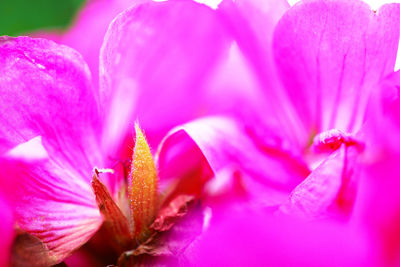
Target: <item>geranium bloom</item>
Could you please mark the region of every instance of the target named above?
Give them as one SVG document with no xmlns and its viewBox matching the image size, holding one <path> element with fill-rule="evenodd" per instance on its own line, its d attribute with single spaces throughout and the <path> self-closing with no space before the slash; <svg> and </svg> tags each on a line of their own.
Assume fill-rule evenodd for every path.
<svg viewBox="0 0 400 267">
<path fill-rule="evenodd" d="M 116 152 L 138 115 L 148 133 L 156 139 L 160 128 L 165 131 L 176 124 L 206 113 L 230 113 L 231 118 L 213 117 L 182 126 L 165 139 L 158 158 L 161 178 L 179 178 L 181 193 L 202 194 L 204 182 L 210 178 L 210 167 L 216 179 L 207 184 L 205 191 L 210 196 L 229 188 L 228 195 L 244 195 L 262 208 L 277 205 L 281 212 L 309 217 L 330 216 L 331 212 L 348 215 L 353 203 L 353 176 L 348 174 L 349 166 L 363 148 L 362 142 L 355 135 L 361 125 L 370 93 L 384 76 L 392 71 L 398 39 L 398 6 L 385 6 L 376 14 L 360 1 L 307 1 L 287 11 L 275 29 L 273 46 L 271 42 L 274 22 L 288 6 L 276 0 L 276 12 L 270 12 L 268 5 L 259 10 L 258 2 L 223 2 L 217 12 L 192 2 L 178 1 L 139 4 L 119 15 L 110 26 L 100 57 L 100 92 L 92 85 L 87 67 L 80 56 L 69 48 L 44 40 L 2 38 L 0 50 L 2 128 L 1 150 L 6 153 L 1 164 L 9 167 L 2 177 L 17 177 L 20 184 L 13 197 L 18 227 L 38 237 L 50 252 L 40 255 L 46 265 L 59 262 L 93 235 L 103 221 L 89 183 L 94 166 L 114 167 Z M 102 178 L 112 196 L 116 194 L 121 177 Z M 318 151 L 336 152 L 321 164 L 317 161 Z M 298 186 L 288 199 L 289 193 L 305 178 L 304 182 Z M 221 99 L 229 100 L 227 106 L 221 105 Z M 29 154 L 20 153 L 32 148 Z M 315 141 L 312 152 L 311 145 L 313 137 Z M 303 238 L 300 233 L 295 240 Z"/>
<path fill-rule="evenodd" d="M 382 6 L 376 13 L 361 1 L 307 1 L 296 5 L 285 13 L 275 28 L 272 45 L 259 36 L 263 31 L 257 28 L 261 14 L 252 9 L 222 4 L 221 9 L 226 14 L 235 14 L 234 20 L 240 20 L 234 28 L 239 45 L 255 68 L 259 83 L 264 92 L 267 110 L 259 115 L 255 121 L 248 118 L 244 124 L 232 118 L 214 117 L 190 123 L 174 130 L 165 141 L 160 153 L 160 170 L 165 162 L 171 163 L 170 148 L 182 142 L 195 142 L 216 174 L 227 169 L 240 170 L 244 175 L 244 181 L 256 200 L 269 205 L 279 204 L 280 211 L 310 218 L 330 216 L 331 212 L 348 216 L 355 196 L 354 163 L 364 146 L 362 140 L 356 135 L 362 124 L 370 93 L 379 89 L 379 83 L 387 75 L 393 72 L 399 37 L 399 6 L 395 4 Z M 282 86 L 271 76 L 265 77 L 266 70 L 274 73 L 273 63 L 266 57 L 260 57 L 268 48 L 272 49 Z M 240 25 L 250 25 L 245 32 Z M 246 16 L 252 10 L 253 17 Z M 176 162 L 180 160 L 178 152 Z"/>
<path fill-rule="evenodd" d="M 367 226 L 371 233 L 371 237 L 375 240 L 374 249 L 379 255 L 381 261 L 387 266 L 397 266 L 400 262 L 400 243 L 398 242 L 399 228 L 399 208 L 400 206 L 398 190 L 399 176 L 398 162 L 400 154 L 399 148 L 400 124 L 400 101 L 399 97 L 400 83 L 400 71 L 388 76 L 382 84 L 382 90 L 375 100 L 373 108 L 370 109 L 370 119 L 365 130 L 370 146 L 369 153 L 364 157 L 361 175 L 360 198 L 355 209 L 356 216 L 361 223 Z"/>
<path fill-rule="evenodd" d="M 398 96 L 400 85 L 400 71 L 385 78 L 380 85 L 381 91 L 376 95 L 372 105 L 368 112 L 368 121 L 363 130 L 368 147 L 364 153 L 361 165 L 361 184 L 358 188 L 358 198 L 351 224 L 336 224 L 327 220 L 310 223 L 305 223 L 292 217 L 269 216 L 265 213 L 246 211 L 236 215 L 232 210 L 217 220 L 216 224 L 207 232 L 193 250 L 198 258 L 206 259 L 200 265 L 219 264 L 257 265 L 261 263 L 283 266 L 397 266 L 399 262 L 399 243 L 398 239 L 399 225 L 398 169 L 399 149 L 399 136 L 400 102 Z M 384 102 L 380 102 L 380 95 L 384 96 Z M 226 253 L 224 257 L 220 257 L 222 252 Z M 244 242 L 246 246 L 239 243 Z"/>
<path fill-rule="evenodd" d="M 127 158 L 114 158 L 120 144 L 128 131 L 132 131 L 135 115 L 129 114 L 132 108 L 131 104 L 124 105 L 124 97 L 129 99 L 138 87 L 131 87 L 132 92 L 119 91 L 128 88 L 118 84 L 113 87 L 104 86 L 101 94 L 91 82 L 90 72 L 80 55 L 73 50 L 44 39 L 16 38 L 2 37 L 0 49 L 1 95 L 2 116 L 1 139 L 2 165 L 4 169 L 1 175 L 3 180 L 14 176 L 18 186 L 11 198 L 15 211 L 16 222 L 19 228 L 38 238 L 40 242 L 34 239 L 28 240 L 36 245 L 22 243 L 19 247 L 33 247 L 38 249 L 29 252 L 32 257 L 40 260 L 40 264 L 47 265 L 60 262 L 75 249 L 87 241 L 97 230 L 103 221 L 90 185 L 93 167 L 100 166 L 113 167 Z M 192 49 L 186 52 L 196 54 L 195 47 L 205 36 L 201 33 L 206 29 L 212 29 L 216 21 L 214 12 L 207 7 L 190 2 L 173 1 L 169 3 L 156 3 L 150 2 L 127 11 L 121 18 L 130 18 L 140 11 L 144 13 L 144 22 L 151 24 L 153 20 L 147 21 L 146 13 L 170 11 L 164 14 L 164 21 L 155 21 L 154 30 L 165 31 L 163 28 L 168 22 L 171 28 L 177 23 L 174 18 L 182 19 L 182 25 L 188 25 L 191 21 L 193 38 L 182 46 Z M 117 173 L 108 179 L 105 173 L 102 178 L 113 198 L 117 193 L 124 173 Z M 183 82 L 173 78 L 171 89 L 187 86 L 188 78 L 183 76 Z M 196 66 L 197 62 L 204 60 L 199 53 L 187 66 Z M 105 59 L 112 53 L 119 53 L 120 50 L 106 48 L 104 54 Z M 104 64 L 114 66 L 116 57 L 111 61 L 105 60 Z M 184 11 L 185 17 L 174 16 L 179 10 Z M 207 69 L 207 64 L 203 64 L 197 71 Z M 147 91 L 146 82 L 139 91 Z M 192 76 L 203 79 L 193 70 Z M 110 68 L 104 65 L 101 70 L 105 71 Z M 162 70 L 170 69 L 166 64 Z M 212 40 L 207 37 L 207 42 L 211 44 Z M 200 16 L 195 18 L 192 13 Z"/>
<path fill-rule="evenodd" d="M 81 57 L 73 50 L 42 39 L 31 39 L 26 37 L 16 38 L 2 37 L 0 46 L 1 100 L 3 111 L 1 131 L 2 166 L 4 170 L 2 177 L 3 181 L 13 177 L 17 186 L 11 197 L 15 210 L 15 219 L 20 228 L 40 238 L 51 252 L 51 260 L 41 257 L 46 264 L 54 264 L 67 255 L 73 249 L 89 239 L 102 222 L 89 182 L 92 177 L 86 177 L 86 173 L 91 173 L 95 162 L 101 167 L 103 160 L 96 142 L 99 129 L 96 103 L 93 96 L 89 72 Z"/>
<path fill-rule="evenodd" d="M 168 148 L 193 141 L 199 146 L 217 176 L 228 168 L 244 173 L 242 182 L 247 188 L 253 204 L 262 201 L 262 205 L 290 215 L 299 215 L 311 220 L 335 216 L 353 216 L 358 220 L 359 210 L 353 215 L 352 208 L 358 183 L 354 164 L 359 154 L 365 149 L 366 163 L 371 163 L 370 156 L 380 164 L 369 166 L 363 176 L 368 176 L 366 189 L 361 190 L 357 203 L 362 206 L 362 222 L 345 224 L 334 222 L 305 224 L 301 221 L 262 214 L 249 212 L 235 215 L 236 209 L 216 220 L 217 224 L 209 230 L 193 250 L 196 257 L 203 259 L 204 266 L 210 264 L 225 265 L 266 264 L 285 266 L 357 266 L 389 264 L 394 266 L 398 261 L 398 242 L 393 236 L 397 236 L 398 211 L 397 190 L 393 186 L 398 175 L 395 164 L 399 154 L 394 153 L 398 138 L 398 129 L 391 134 L 381 114 L 375 116 L 373 126 L 357 135 L 365 119 L 366 108 L 370 95 L 388 89 L 381 84 L 388 82 L 384 79 L 393 72 L 399 38 L 399 5 L 385 5 L 375 13 L 360 1 L 308 1 L 297 5 L 283 16 L 275 30 L 273 48 L 278 70 L 286 88 L 272 98 L 277 103 L 271 103 L 281 115 L 290 115 L 277 126 L 268 122 L 270 118 L 266 112 L 266 127 L 259 122 L 257 130 L 251 125 L 241 126 L 240 122 L 225 118 L 213 118 L 196 121 L 178 128 L 165 140 L 160 155 L 172 156 Z M 312 171 L 292 192 L 288 183 L 286 188 L 273 183 L 277 173 L 281 183 L 295 179 L 287 175 L 289 170 L 295 170 L 300 165 Z M 279 199 L 269 191 L 261 189 L 254 194 L 254 180 L 265 187 L 274 187 L 276 191 L 292 193 Z M 353 227 L 370 225 L 370 241 Z M 278 172 L 277 163 L 287 163 L 285 172 Z M 374 151 L 386 143 L 390 153 Z M 381 129 L 379 138 L 370 138 L 376 127 Z M 247 44 L 243 47 L 253 51 L 259 51 L 256 47 Z M 318 161 L 318 153 L 331 152 L 322 156 L 323 161 Z M 253 62 L 259 66 L 264 63 L 254 57 Z M 260 197 L 259 192 L 268 192 L 267 196 Z M 175 153 L 175 161 L 183 160 Z M 399 83 L 392 78 L 398 89 Z M 170 164 L 171 159 L 164 160 Z M 382 142 L 389 135 L 389 139 Z"/>
<path fill-rule="evenodd" d="M 105 219 L 106 226 L 111 228 L 111 236 L 122 249 L 135 248 L 136 244 L 146 241 L 149 227 L 161 233 L 171 228 L 175 217 L 183 216 L 185 212 L 181 210 L 192 202 L 192 197 L 179 195 L 179 199 L 170 198 L 163 201 L 157 194 L 157 176 L 151 153 L 141 132 L 137 129 L 134 159 L 130 176 L 130 188 L 126 190 L 123 172 L 118 172 L 114 159 L 108 160 L 106 151 L 102 149 L 100 142 L 102 122 L 99 118 L 98 107 L 96 103 L 88 69 L 81 56 L 71 49 L 44 39 L 18 38 L 2 37 L 0 41 L 2 89 L 1 99 L 2 107 L 7 115 L 2 117 L 1 163 L 2 167 L 2 184 L 6 184 L 8 177 L 14 177 L 16 187 L 10 190 L 9 197 L 14 209 L 17 227 L 35 237 L 17 238 L 13 254 L 15 263 L 34 260 L 41 265 L 50 265 L 60 262 L 75 249 L 87 241 L 98 229 Z M 99 181 L 97 168 L 92 181 L 93 167 L 105 165 L 107 161 L 117 172 L 107 179 L 107 174 L 101 174 L 104 184 Z M 124 203 L 130 202 L 132 218 L 124 213 Z M 9 229 L 11 224 L 6 216 L 4 231 Z M 118 193 L 129 193 L 129 198 L 118 198 Z M 9 246 L 10 236 L 4 238 L 5 245 Z M 172 211 L 168 208 L 169 202 L 173 206 Z M 122 201 L 119 207 L 114 201 Z"/>
</svg>

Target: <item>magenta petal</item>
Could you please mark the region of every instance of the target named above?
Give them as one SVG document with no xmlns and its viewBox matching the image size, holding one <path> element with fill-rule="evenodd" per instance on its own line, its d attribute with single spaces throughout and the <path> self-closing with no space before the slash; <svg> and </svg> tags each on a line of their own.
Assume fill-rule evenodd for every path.
<svg viewBox="0 0 400 267">
<path fill-rule="evenodd" d="M 15 219 L 19 228 L 39 238 L 49 250 L 50 260 L 53 264 L 59 263 L 74 250 L 84 244 L 95 233 L 102 223 L 102 219 L 95 201 L 95 198 L 90 186 L 77 170 L 69 169 L 61 166 L 55 162 L 47 159 L 24 161 L 17 160 L 12 157 L 1 159 L 2 170 L 0 177 L 2 187 L 11 187 L 8 197 L 14 209 Z M 7 185 L 9 177 L 13 177 L 13 183 Z"/>
<path fill-rule="evenodd" d="M 221 3 L 217 11 L 225 18 L 227 27 L 237 43 L 238 46 L 246 61 L 240 65 L 247 67 L 247 72 L 251 71 L 252 76 L 244 78 L 248 81 L 254 79 L 254 83 L 241 85 L 248 93 L 256 87 L 259 91 L 255 101 L 246 107 L 247 110 L 252 109 L 256 109 L 258 114 L 252 116 L 267 125 L 276 125 L 280 136 L 284 137 L 294 145 L 302 147 L 308 137 L 306 132 L 290 102 L 285 94 L 278 76 L 272 52 L 272 41 L 274 29 L 278 21 L 284 12 L 289 8 L 289 4 L 284 0 L 261 1 L 257 0 L 240 0 L 234 1 L 226 0 Z M 243 77 L 245 72 L 241 71 L 242 72 L 228 75 L 230 79 L 237 79 L 237 77 Z M 236 104 L 236 109 L 240 108 L 245 103 Z"/>
<path fill-rule="evenodd" d="M 359 153 L 356 148 L 342 146 L 340 149 L 331 155 L 322 163 L 300 184 L 292 191 L 288 202 L 281 206 L 280 210 L 285 213 L 302 217 L 306 219 L 317 219 L 335 216 L 346 217 L 352 209 L 354 203 L 356 183 L 355 164 Z"/>
<path fill-rule="evenodd" d="M 382 87 L 381 93 L 382 95 L 382 102 L 381 104 L 384 110 L 386 116 L 392 117 L 392 122 L 396 123 L 400 122 L 400 71 L 397 71 L 388 76 L 383 80 L 381 85 Z"/>
<path fill-rule="evenodd" d="M 211 220 L 209 227 L 197 242 L 184 254 L 196 266 L 308 266 L 368 266 L 372 265 L 374 253 L 369 248 L 365 238 L 360 232 L 344 225 L 316 223 L 306 223 L 290 218 L 273 217 L 255 212 L 229 210 L 222 216 Z"/>
<path fill-rule="evenodd" d="M 0 234 L 1 238 L 0 243 L 0 266 L 8 266 L 10 258 L 11 246 L 14 235 L 13 221 L 13 217 L 12 212 L 8 204 L 1 195 L 0 200 L 0 208 L 1 212 L 0 219 Z"/>
<path fill-rule="evenodd" d="M 93 96 L 90 75 L 86 64 L 78 53 L 69 48 L 44 39 L 34 39 L 27 37 L 12 38 L 8 37 L 0 37 L 0 107 L 1 111 L 0 126 L 0 151 L 4 151 L 20 143 L 26 142 L 35 137 L 42 136 L 43 144 L 51 155 L 62 159 L 78 169 L 92 168 L 87 160 L 97 158 L 96 138 L 99 132 L 95 130 L 99 127 L 98 108 Z"/>
<path fill-rule="evenodd" d="M 400 200 L 398 187 L 400 187 L 400 174 L 398 166 L 400 158 L 399 151 L 395 151 L 386 146 L 386 148 L 380 147 L 380 151 L 376 151 L 374 162 L 364 165 L 361 178 L 361 185 L 359 188 L 359 195 L 355 211 L 355 216 L 362 225 L 367 227 L 371 234 L 375 239 L 376 251 L 380 254 L 383 266 L 398 266 L 400 263 L 400 243 L 398 237 L 400 233 Z M 399 140 L 400 132 L 396 132 L 397 140 Z"/>
<path fill-rule="evenodd" d="M 259 188 L 263 186 L 265 193 L 272 189 L 284 192 L 290 190 L 308 174 L 308 169 L 293 158 L 284 157 L 275 151 L 265 151 L 254 143 L 246 131 L 244 127 L 232 119 L 221 117 L 209 117 L 189 123 L 174 129 L 164 140 L 160 147 L 159 152 L 158 162 L 161 178 L 180 177 L 170 170 L 185 170 L 191 165 L 186 162 L 196 163 L 201 161 L 193 159 L 204 157 L 207 161 L 214 175 L 222 175 L 227 172 L 233 174 L 238 172 L 244 175 L 245 187 L 251 192 L 253 188 Z M 183 144 L 195 144 L 198 150 L 186 150 L 189 146 Z"/>
<path fill-rule="evenodd" d="M 270 87 L 269 90 L 273 89 L 272 84 L 276 83 L 275 72 L 272 53 L 272 43 L 273 31 L 276 24 L 285 11 L 290 7 L 286 0 L 272 0 L 268 1 L 256 0 L 239 0 L 233 1 L 227 0 L 222 2 L 218 9 L 229 22 L 230 29 L 238 44 L 244 54 L 252 64 L 255 72 L 261 80 L 266 86 Z"/>
<path fill-rule="evenodd" d="M 385 266 L 399 266 L 400 262 L 400 243 L 398 237 L 400 233 L 400 196 L 399 192 L 400 184 L 400 170 L 399 166 L 400 156 L 400 100 L 398 96 L 400 88 L 400 71 L 387 77 L 383 84 L 384 99 L 381 104 L 377 96 L 375 100 L 380 103 L 372 107 L 366 124 L 363 128 L 364 135 L 368 138 L 361 174 L 359 190 L 356 205 L 354 209 L 354 216 L 361 223 L 367 226 L 373 237 L 376 238 L 376 250 L 380 255 Z"/>
<path fill-rule="evenodd" d="M 399 24 L 400 12 L 399 5 L 391 5 L 383 6 L 376 14 L 363 2 L 356 0 L 344 1 L 308 1 L 297 4 L 285 14 L 277 25 L 274 37 L 274 53 L 278 68 L 290 98 L 307 129 L 318 132 L 334 128 L 348 132 L 358 130 L 362 121 L 369 94 L 382 77 L 393 71 L 399 37 Z"/>
<path fill-rule="evenodd" d="M 118 136 L 125 132 L 131 132 L 135 119 L 139 120 L 151 142 L 153 137 L 163 135 L 173 126 L 199 115 L 203 112 L 202 108 L 197 104 L 202 95 L 200 88 L 207 79 L 215 64 L 227 50 L 227 36 L 215 11 L 203 5 L 190 1 L 169 1 L 165 2 L 151 2 L 138 4 L 122 13 L 111 24 L 105 38 L 100 57 L 101 90 L 105 107 L 111 111 L 106 120 L 108 122 L 104 139 L 106 143 Z"/>
</svg>

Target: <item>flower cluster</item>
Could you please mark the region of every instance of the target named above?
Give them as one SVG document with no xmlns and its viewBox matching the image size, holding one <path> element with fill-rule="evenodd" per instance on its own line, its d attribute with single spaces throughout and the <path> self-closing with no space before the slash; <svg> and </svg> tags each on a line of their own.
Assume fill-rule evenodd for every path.
<svg viewBox="0 0 400 267">
<path fill-rule="evenodd" d="M 291 7 L 285 0 L 224 0 L 209 6 L 188 0 L 149 1 L 145 0 L 94 0 L 87 3 L 67 33 L 33 33 L 35 37 L 0 37 L 0 201 L 1 217 L 0 266 L 50 266 L 62 263 L 71 266 L 154 266 L 396 266 L 400 264 L 400 174 L 398 164 L 400 157 L 400 73 L 394 70 L 400 35 L 400 4 L 387 4 L 374 11 L 360 0 L 303 0 Z"/>
</svg>

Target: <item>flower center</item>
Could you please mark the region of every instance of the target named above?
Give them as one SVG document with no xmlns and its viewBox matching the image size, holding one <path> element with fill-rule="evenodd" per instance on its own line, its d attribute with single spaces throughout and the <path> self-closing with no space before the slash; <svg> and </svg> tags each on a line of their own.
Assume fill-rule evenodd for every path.
<svg viewBox="0 0 400 267">
<path fill-rule="evenodd" d="M 92 186 L 100 212 L 104 220 L 104 224 L 115 240 L 118 247 L 123 249 L 128 248 L 140 243 L 146 239 L 150 233 L 149 227 L 155 218 L 158 207 L 157 175 L 156 169 L 151 152 L 144 135 L 138 125 L 135 125 L 136 134 L 136 138 L 130 173 L 128 174 L 127 189 L 123 202 L 128 202 L 129 209 L 124 209 L 123 204 L 122 206 L 117 204 L 105 185 L 99 179 L 99 174 L 110 171 L 95 168 L 92 180 Z M 125 192 L 126 186 L 121 189 Z"/>
<path fill-rule="evenodd" d="M 332 129 L 320 133 L 315 136 L 311 145 L 304 156 L 308 165 L 311 170 L 313 170 L 323 162 L 326 158 L 326 154 L 331 153 L 337 150 L 343 146 L 348 147 L 354 147 L 361 152 L 364 148 L 364 143 L 358 140 L 351 134 L 341 131 L 337 129 Z"/>
<path fill-rule="evenodd" d="M 332 130 L 325 131 L 321 133 L 316 135 L 313 140 L 313 143 L 311 148 L 314 152 L 319 153 L 327 153 L 332 152 L 338 149 L 343 145 L 348 146 L 355 146 L 361 149 L 365 146 L 363 143 L 357 140 L 350 134 L 341 131 L 336 129 L 330 129 Z"/>
</svg>

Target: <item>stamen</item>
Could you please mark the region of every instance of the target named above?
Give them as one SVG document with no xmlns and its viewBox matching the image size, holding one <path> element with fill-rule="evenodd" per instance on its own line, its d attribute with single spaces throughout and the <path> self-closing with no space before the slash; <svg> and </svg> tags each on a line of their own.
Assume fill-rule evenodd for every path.
<svg viewBox="0 0 400 267">
<path fill-rule="evenodd" d="M 106 168 L 102 168 L 104 169 L 99 168 L 95 167 L 97 168 L 94 168 L 94 172 L 98 173 L 96 174 L 103 173 L 109 173 L 114 174 L 114 170 L 112 169 Z"/>
<path fill-rule="evenodd" d="M 318 153 L 323 152 L 321 153 L 328 152 L 332 152 L 340 148 L 342 144 L 346 145 L 347 147 L 351 146 L 355 146 L 361 150 L 364 148 L 364 144 L 356 139 L 352 136 L 339 130 L 335 129 L 332 129 L 321 133 L 315 136 L 312 147 L 314 151 Z"/>
<path fill-rule="evenodd" d="M 134 220 L 134 237 L 138 240 L 143 240 L 146 236 L 150 225 L 154 219 L 157 205 L 157 175 L 155 166 L 151 152 L 146 140 L 138 125 L 135 125 L 136 135 L 136 139 L 130 176 L 129 178 L 130 186 L 129 195 L 131 212 Z"/>
</svg>

